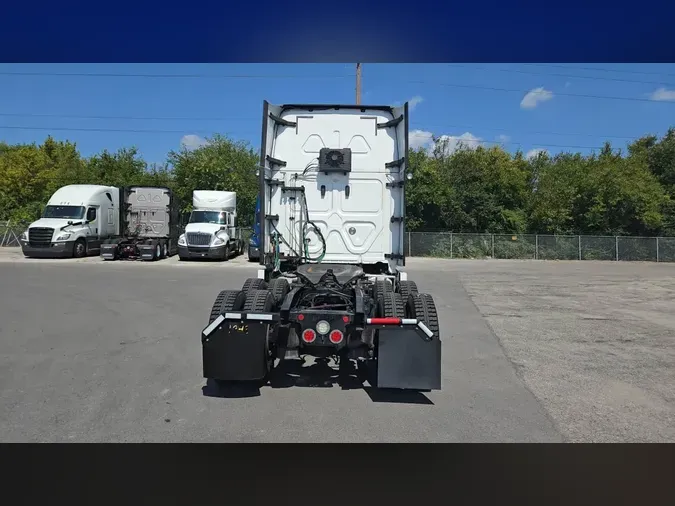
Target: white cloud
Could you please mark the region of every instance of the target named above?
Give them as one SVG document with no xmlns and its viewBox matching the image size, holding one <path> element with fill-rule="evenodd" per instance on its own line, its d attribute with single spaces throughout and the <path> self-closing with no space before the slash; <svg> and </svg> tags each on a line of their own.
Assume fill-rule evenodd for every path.
<svg viewBox="0 0 675 506">
<path fill-rule="evenodd" d="M 526 153 L 525 158 L 529 160 L 535 158 L 541 154 L 548 154 L 548 151 L 544 149 L 536 148 L 532 149 Z"/>
<path fill-rule="evenodd" d="M 421 130 L 413 130 L 409 132 L 409 145 L 410 149 L 416 150 L 422 147 L 428 148 L 433 141 L 433 136 L 432 132 L 425 131 Z"/>
<path fill-rule="evenodd" d="M 662 101 L 675 101 L 675 90 L 671 90 L 661 87 L 653 92 L 650 96 L 651 100 Z"/>
<path fill-rule="evenodd" d="M 536 107 L 540 102 L 544 102 L 549 100 L 553 98 L 553 94 L 550 90 L 545 90 L 542 86 L 531 90 L 525 95 L 520 104 L 520 107 L 524 109 L 532 109 Z"/>
<path fill-rule="evenodd" d="M 423 97 L 419 96 L 415 96 L 408 100 L 407 100 L 409 107 L 410 111 L 414 110 L 416 106 L 420 103 L 424 101 Z M 400 107 L 404 104 L 400 102 L 395 102 L 394 101 L 393 106 L 398 107 Z"/>
<path fill-rule="evenodd" d="M 497 136 L 496 139 L 497 142 L 506 144 L 507 143 L 511 140 L 510 136 L 502 134 L 501 134 Z"/>
<path fill-rule="evenodd" d="M 417 105 L 423 101 L 423 98 L 420 96 L 413 96 L 408 102 L 410 111 L 414 110 Z"/>
<path fill-rule="evenodd" d="M 476 149 L 481 143 L 481 139 L 468 132 L 466 132 L 459 136 L 453 136 L 443 135 L 439 137 L 437 142 L 443 149 L 444 154 L 449 155 L 453 153 L 461 147 L 472 149 Z M 432 150 L 436 147 L 434 143 L 431 150 Z"/>
<path fill-rule="evenodd" d="M 477 148 L 481 143 L 481 139 L 468 132 L 459 136 L 443 135 L 439 137 L 434 141 L 432 132 L 421 130 L 414 130 L 409 133 L 409 147 L 412 149 L 425 148 L 430 154 L 433 153 L 437 145 L 441 145 L 445 154 L 449 155 L 453 153 L 461 147 L 472 149 Z"/>
<path fill-rule="evenodd" d="M 196 149 L 207 144 L 207 141 L 201 137 L 193 134 L 189 134 L 182 137 L 180 142 L 182 147 L 187 148 L 185 149 L 191 150 Z"/>
</svg>

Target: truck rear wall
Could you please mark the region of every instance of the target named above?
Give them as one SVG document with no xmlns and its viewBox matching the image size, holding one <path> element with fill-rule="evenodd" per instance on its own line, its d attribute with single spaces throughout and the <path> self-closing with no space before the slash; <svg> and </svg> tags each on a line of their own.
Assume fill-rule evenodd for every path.
<svg viewBox="0 0 675 506">
<path fill-rule="evenodd" d="M 136 236 L 146 238 L 168 238 L 178 234 L 178 204 L 168 188 L 144 187 L 130 187 L 124 193 L 125 208 L 123 211 L 126 237 Z"/>
<path fill-rule="evenodd" d="M 304 186 L 309 217 L 322 232 L 326 242 L 324 262 L 370 264 L 385 262 L 393 254 L 397 265 L 403 265 L 403 246 L 404 224 L 401 220 L 405 213 L 404 188 L 400 186 L 390 187 L 388 183 L 403 182 L 407 164 L 408 134 L 407 107 L 331 106 L 277 106 L 268 104 L 263 127 L 264 154 L 260 164 L 266 167 L 261 179 L 262 215 L 279 217 L 274 222 L 276 229 L 266 220 L 262 221 L 263 252 L 273 252 L 269 238 L 277 230 L 298 253 L 302 250 L 299 228 L 304 220 L 300 195 L 282 191 L 280 187 L 266 182 L 270 179 L 283 182 L 285 186 Z M 316 168 L 321 148 L 351 148 L 351 171 L 347 173 L 323 173 Z M 316 257 L 321 251 L 321 241 L 311 230 L 308 234 L 310 257 Z M 293 255 L 293 250 L 283 242 L 279 248 L 282 254 Z"/>
</svg>

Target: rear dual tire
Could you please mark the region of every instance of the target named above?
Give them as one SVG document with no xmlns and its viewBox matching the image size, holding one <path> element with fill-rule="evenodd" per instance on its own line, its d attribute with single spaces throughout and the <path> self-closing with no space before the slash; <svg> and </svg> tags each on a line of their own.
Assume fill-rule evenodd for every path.
<svg viewBox="0 0 675 506">
<path fill-rule="evenodd" d="M 213 322 L 221 315 L 227 312 L 233 311 L 256 312 L 264 313 L 273 311 L 275 305 L 273 293 L 265 289 L 260 289 L 252 288 L 247 291 L 241 290 L 224 290 L 219 293 L 212 307 L 209 319 L 209 323 Z M 274 359 L 269 350 L 269 342 L 266 348 L 264 359 L 267 361 L 267 373 L 263 379 L 251 381 L 247 380 L 243 381 L 226 381 L 214 379 L 215 383 L 221 388 L 233 384 L 248 384 L 260 387 L 267 383 L 269 371 L 273 369 Z"/>
</svg>

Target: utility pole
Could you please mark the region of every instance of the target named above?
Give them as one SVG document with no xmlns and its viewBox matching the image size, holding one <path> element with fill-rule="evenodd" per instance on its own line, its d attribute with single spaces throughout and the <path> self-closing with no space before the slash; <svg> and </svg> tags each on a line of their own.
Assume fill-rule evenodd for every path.
<svg viewBox="0 0 675 506">
<path fill-rule="evenodd" d="M 357 63 L 356 66 L 356 104 L 359 105 L 361 104 L 361 63 Z"/>
</svg>

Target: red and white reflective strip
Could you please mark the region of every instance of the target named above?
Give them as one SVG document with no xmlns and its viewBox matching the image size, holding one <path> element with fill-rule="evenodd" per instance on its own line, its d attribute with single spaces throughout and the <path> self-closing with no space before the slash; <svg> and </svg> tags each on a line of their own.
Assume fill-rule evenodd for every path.
<svg viewBox="0 0 675 506">
<path fill-rule="evenodd" d="M 433 333 L 431 331 L 423 322 L 416 319 L 410 319 L 390 317 L 385 317 L 381 318 L 369 318 L 366 320 L 368 325 L 415 325 L 421 329 L 429 338 L 433 337 Z"/>
<path fill-rule="evenodd" d="M 265 314 L 249 313 L 245 315 L 247 320 L 261 320 L 272 321 L 274 317 L 272 314 Z M 243 319 L 242 313 L 225 313 L 224 315 L 225 319 L 232 319 L 239 320 Z"/>
</svg>

